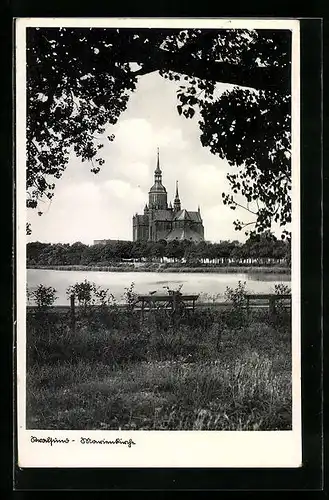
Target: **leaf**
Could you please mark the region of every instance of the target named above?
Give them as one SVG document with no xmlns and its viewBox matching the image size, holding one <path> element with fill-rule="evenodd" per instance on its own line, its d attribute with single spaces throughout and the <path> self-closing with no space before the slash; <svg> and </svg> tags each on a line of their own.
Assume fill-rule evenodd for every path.
<svg viewBox="0 0 329 500">
<path fill-rule="evenodd" d="M 189 118 L 193 118 L 194 114 L 195 114 L 195 110 L 194 109 L 190 107 L 188 111 L 189 115 Z"/>
</svg>

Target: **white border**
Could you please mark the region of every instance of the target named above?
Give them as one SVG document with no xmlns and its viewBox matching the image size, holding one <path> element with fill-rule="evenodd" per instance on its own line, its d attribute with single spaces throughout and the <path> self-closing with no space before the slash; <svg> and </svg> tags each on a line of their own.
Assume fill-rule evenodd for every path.
<svg viewBox="0 0 329 500">
<path fill-rule="evenodd" d="M 298 467 L 302 465 L 301 445 L 300 322 L 300 110 L 300 97 L 299 24 L 298 20 L 258 19 L 192 19 L 154 18 L 132 19 L 80 18 L 20 18 L 15 20 L 16 25 L 15 40 L 16 64 L 16 142 L 17 250 L 17 380 L 18 466 L 23 467 L 265 467 Z M 29 27 L 139 27 L 204 28 L 292 29 L 292 220 L 292 312 L 293 330 L 292 339 L 293 367 L 293 431 L 252 432 L 216 431 L 32 431 L 25 429 L 25 402 L 26 346 L 25 333 L 26 311 L 26 210 L 25 206 L 26 166 L 26 50 L 25 30 Z M 137 446 L 82 445 L 79 440 L 81 436 L 96 439 L 133 439 Z M 31 443 L 31 435 L 39 437 L 68 438 L 74 442 L 50 445 Z"/>
</svg>

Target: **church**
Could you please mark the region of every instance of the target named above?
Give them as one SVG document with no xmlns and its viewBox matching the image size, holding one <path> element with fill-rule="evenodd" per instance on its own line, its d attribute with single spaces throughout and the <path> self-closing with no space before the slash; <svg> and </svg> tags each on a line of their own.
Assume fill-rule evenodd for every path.
<svg viewBox="0 0 329 500">
<path fill-rule="evenodd" d="M 154 174 L 154 183 L 149 192 L 149 197 L 144 209 L 144 214 L 135 214 L 133 217 L 133 241 L 158 241 L 163 239 L 167 241 L 178 240 L 190 240 L 197 243 L 204 240 L 204 228 L 199 206 L 197 211 L 189 211 L 181 208 L 181 203 L 178 190 L 178 182 L 176 182 L 176 192 L 173 204 L 170 202 L 168 207 L 166 188 L 162 185 L 162 172 L 160 168 L 159 149 L 157 155 L 157 162 Z"/>
</svg>

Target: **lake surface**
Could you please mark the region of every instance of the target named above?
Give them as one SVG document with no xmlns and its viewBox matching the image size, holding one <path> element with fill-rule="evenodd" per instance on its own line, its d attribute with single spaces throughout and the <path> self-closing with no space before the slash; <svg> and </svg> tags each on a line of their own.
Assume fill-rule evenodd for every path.
<svg viewBox="0 0 329 500">
<path fill-rule="evenodd" d="M 217 300 L 223 300 L 226 287 L 236 287 L 239 281 L 246 282 L 247 290 L 252 293 L 273 293 L 275 284 L 284 283 L 290 287 L 291 279 L 290 274 L 260 273 L 188 273 L 122 272 L 76 271 L 66 271 L 35 269 L 27 269 L 27 286 L 31 291 L 41 284 L 54 287 L 57 291 L 56 305 L 69 305 L 66 289 L 71 285 L 86 280 L 93 282 L 97 285 L 109 289 L 118 302 L 123 302 L 123 295 L 125 287 L 129 287 L 134 281 L 136 293 L 146 294 L 153 290 L 162 293 L 167 293 L 165 286 L 175 289 L 182 285 L 181 292 L 189 294 L 201 294 L 205 299 L 207 295 L 217 296 Z"/>
</svg>

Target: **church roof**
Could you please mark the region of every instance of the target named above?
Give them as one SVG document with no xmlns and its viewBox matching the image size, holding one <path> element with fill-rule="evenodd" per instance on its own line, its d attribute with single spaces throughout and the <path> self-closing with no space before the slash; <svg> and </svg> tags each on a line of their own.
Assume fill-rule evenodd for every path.
<svg viewBox="0 0 329 500">
<path fill-rule="evenodd" d="M 202 222 L 201 216 L 199 212 L 197 211 L 189 211 L 188 214 L 190 219 L 194 221 L 195 222 Z"/>
<path fill-rule="evenodd" d="M 187 210 L 183 209 L 184 210 L 179 210 L 179 211 L 175 213 L 174 220 L 190 220 L 189 214 Z"/>
<path fill-rule="evenodd" d="M 184 209 L 177 212 L 176 213 L 173 220 L 179 220 L 181 221 L 185 220 L 189 220 L 195 222 L 202 222 L 201 216 L 199 212 L 192 211 L 188 211 L 185 209 Z"/>
<path fill-rule="evenodd" d="M 175 229 L 169 233 L 166 237 L 167 242 L 168 241 L 177 240 L 191 240 L 195 242 L 203 241 L 203 237 L 199 234 L 191 229 L 187 227 L 188 228 L 183 228 Z"/>
<path fill-rule="evenodd" d="M 173 216 L 172 212 L 168 210 L 156 210 L 154 213 L 153 218 L 154 220 L 161 221 L 168 221 L 172 220 Z"/>
</svg>

